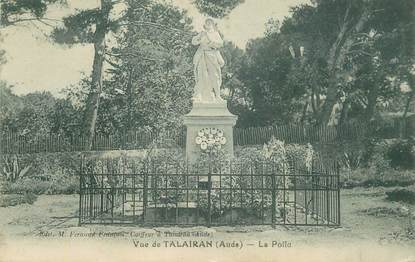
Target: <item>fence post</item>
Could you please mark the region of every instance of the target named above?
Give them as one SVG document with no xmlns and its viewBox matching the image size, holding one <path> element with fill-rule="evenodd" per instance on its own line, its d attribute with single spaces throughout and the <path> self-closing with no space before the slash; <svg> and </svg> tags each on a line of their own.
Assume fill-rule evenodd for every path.
<svg viewBox="0 0 415 262">
<path fill-rule="evenodd" d="M 212 162 L 210 159 L 209 164 L 208 181 L 208 200 L 207 198 L 208 204 L 208 225 L 206 226 L 210 227 L 211 225 L 211 182 L 212 166 Z"/>
<path fill-rule="evenodd" d="M 101 191 L 100 198 L 100 215 L 102 215 L 104 211 L 104 173 L 102 169 L 103 167 L 101 169 L 101 177 L 100 175 L 101 180 L 100 191 Z M 108 175 L 107 176 L 108 178 Z"/>
<path fill-rule="evenodd" d="M 326 181 L 326 185 L 325 191 L 326 189 L 326 213 L 327 225 L 331 224 L 330 223 L 330 210 L 331 212 L 330 203 L 330 195 L 329 191 L 331 190 L 330 185 L 330 181 L 331 179 L 330 174 L 327 169 L 326 171 L 325 169 Z M 328 168 L 330 167 L 325 167 Z"/>
<path fill-rule="evenodd" d="M 93 199 L 94 195 L 94 190 L 93 186 L 95 186 L 92 181 L 93 174 L 89 174 L 89 180 L 90 184 L 89 189 L 89 216 L 91 220 L 93 216 L 94 207 L 94 203 Z"/>
<path fill-rule="evenodd" d="M 272 167 L 271 168 L 272 172 L 271 176 L 272 182 L 272 227 L 275 228 L 275 220 L 276 198 L 276 189 L 275 184 L 276 184 L 274 164 L 272 163 L 271 162 Z"/>
<path fill-rule="evenodd" d="M 335 168 L 337 183 L 337 203 L 337 215 L 338 219 L 337 223 L 340 227 L 341 222 L 340 207 L 340 166 L 338 162 L 336 160 L 336 168 Z"/>
<path fill-rule="evenodd" d="M 79 213 L 78 225 L 79 227 L 82 223 L 81 219 L 82 217 L 82 198 L 83 190 L 82 186 L 83 178 L 83 160 L 84 156 L 82 154 L 81 157 L 80 161 L 79 178 Z"/>
<path fill-rule="evenodd" d="M 316 199 L 317 189 L 316 191 L 317 186 L 316 183 L 316 179 L 315 174 L 316 176 L 315 168 L 316 166 L 314 162 L 316 162 L 315 161 L 314 157 L 311 162 L 311 200 L 310 198 L 311 204 L 311 214 L 313 215 L 318 212 L 316 212 L 316 208 L 317 204 Z M 307 195 L 307 189 L 305 189 L 305 195 Z M 306 199 L 305 198 L 307 204 L 307 197 Z M 308 208 L 308 205 L 307 206 Z M 307 216 L 306 217 L 307 219 Z"/>
<path fill-rule="evenodd" d="M 143 213 L 142 222 L 145 223 L 146 212 L 147 202 L 147 195 L 148 177 L 149 164 L 148 162 L 144 162 L 143 165 L 143 171 L 144 175 L 143 182 Z"/>
</svg>

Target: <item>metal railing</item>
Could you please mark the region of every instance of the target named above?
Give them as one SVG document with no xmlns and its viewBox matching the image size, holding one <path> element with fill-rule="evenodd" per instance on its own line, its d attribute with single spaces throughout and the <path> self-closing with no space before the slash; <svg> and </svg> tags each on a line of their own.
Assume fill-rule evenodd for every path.
<svg viewBox="0 0 415 262">
<path fill-rule="evenodd" d="M 124 159 L 87 161 L 83 159 L 81 165 L 80 179 L 79 224 L 136 224 L 146 226 L 177 225 L 183 226 L 262 225 L 306 225 L 340 226 L 340 198 L 339 173 L 336 165 L 324 165 L 315 161 L 311 169 L 305 169 L 291 160 L 288 167 L 271 161 L 267 162 L 234 163 L 230 162 L 189 165 L 185 162 L 179 163 L 136 162 Z"/>
</svg>

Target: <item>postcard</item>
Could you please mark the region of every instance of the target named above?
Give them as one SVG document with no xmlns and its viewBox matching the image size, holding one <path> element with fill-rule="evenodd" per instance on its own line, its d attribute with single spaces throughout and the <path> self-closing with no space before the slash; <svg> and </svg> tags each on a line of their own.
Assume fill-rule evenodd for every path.
<svg viewBox="0 0 415 262">
<path fill-rule="evenodd" d="M 201 261 L 205 262 L 244 261 L 415 262 L 415 19 L 415 2 L 408 0 L 128 0 L 0 0 L 0 261 Z"/>
</svg>

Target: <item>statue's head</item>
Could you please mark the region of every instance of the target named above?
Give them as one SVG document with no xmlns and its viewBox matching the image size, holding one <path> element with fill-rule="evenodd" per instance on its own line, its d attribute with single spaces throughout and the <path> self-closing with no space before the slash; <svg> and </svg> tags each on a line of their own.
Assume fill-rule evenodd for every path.
<svg viewBox="0 0 415 262">
<path fill-rule="evenodd" d="M 216 24 L 213 19 L 209 18 L 208 18 L 205 20 L 204 29 L 207 31 L 217 30 L 216 25 Z"/>
</svg>

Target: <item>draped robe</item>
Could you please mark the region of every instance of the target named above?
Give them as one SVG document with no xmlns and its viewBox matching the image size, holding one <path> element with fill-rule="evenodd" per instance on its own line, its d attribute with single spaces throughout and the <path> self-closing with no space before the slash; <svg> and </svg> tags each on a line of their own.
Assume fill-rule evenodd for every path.
<svg viewBox="0 0 415 262">
<path fill-rule="evenodd" d="M 222 83 L 221 68 L 225 63 L 218 49 L 223 46 L 223 41 L 217 31 L 214 30 L 210 32 L 203 31 L 193 38 L 191 43 L 194 45 L 200 45 L 193 59 L 194 73 L 196 82 L 194 90 L 193 100 L 197 102 L 213 103 L 218 102 L 222 102 L 223 100 L 220 96 L 220 88 Z"/>
</svg>

